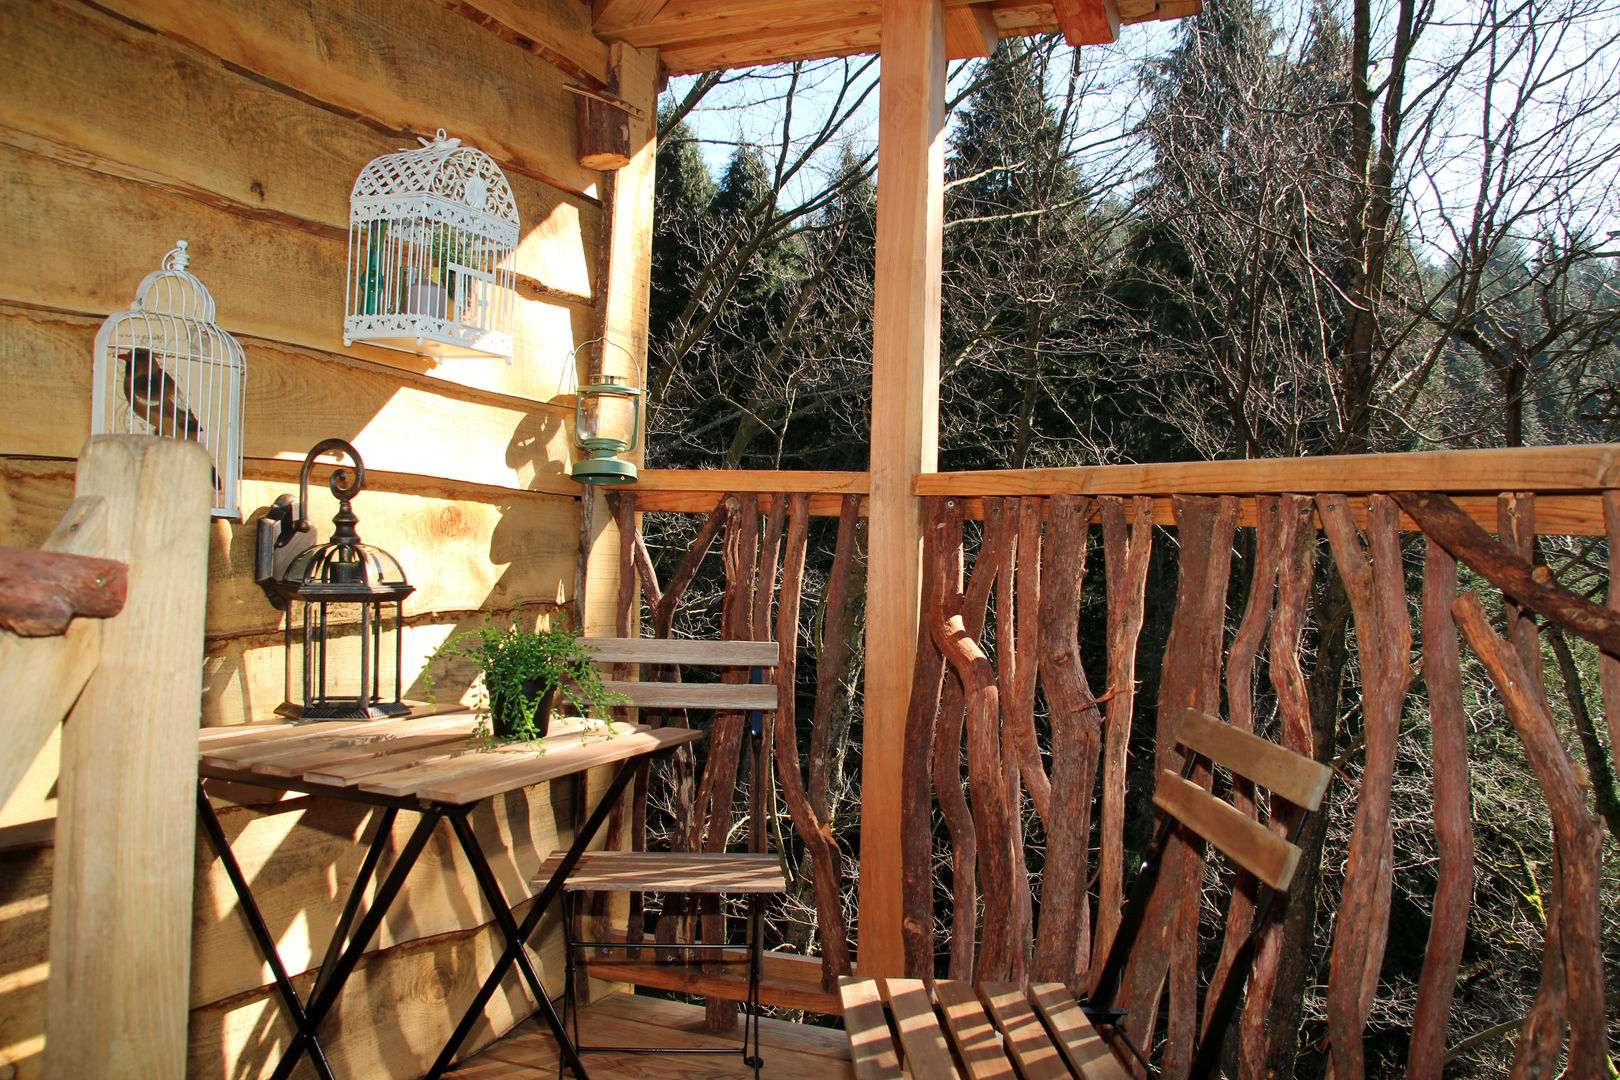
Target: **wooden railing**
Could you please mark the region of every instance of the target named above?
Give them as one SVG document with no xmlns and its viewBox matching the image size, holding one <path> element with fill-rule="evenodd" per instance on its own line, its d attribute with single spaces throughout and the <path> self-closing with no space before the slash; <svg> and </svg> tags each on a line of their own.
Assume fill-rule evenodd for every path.
<svg viewBox="0 0 1620 1080">
<path fill-rule="evenodd" d="M 0 550 L 0 674 L 9 716 L 0 731 L 0 805 L 17 819 L 0 833 L 0 842 L 53 824 L 18 804 L 27 793 L 56 789 L 44 1077 L 185 1075 L 190 984 L 194 813 L 211 486 L 209 456 L 194 444 L 159 438 L 97 436 L 87 443 L 79 461 L 75 499 L 41 552 Z M 40 750 L 62 722 L 59 767 Z"/>
<path fill-rule="evenodd" d="M 1610 746 L 1620 744 L 1620 618 L 1535 564 L 1537 536 L 1602 537 L 1620 554 L 1620 449 L 1604 446 L 1371 457 L 926 475 L 913 484 L 926 516 L 922 611 L 900 783 L 906 964 L 913 977 L 1061 981 L 1082 994 L 1114 935 L 1128 875 L 1127 817 L 1146 812 L 1127 780 L 1127 750 L 1156 714 L 1191 707 L 1262 733 L 1306 755 L 1323 752 L 1323 717 L 1312 717 L 1306 679 L 1324 664 L 1323 635 L 1342 623 L 1359 667 L 1360 778 L 1339 803 L 1354 810 L 1325 998 L 1327 1042 L 1337 1076 L 1363 1076 L 1363 1039 L 1388 934 L 1392 885 L 1391 791 L 1401 717 L 1426 714 L 1433 747 L 1432 825 L 1439 858 L 1434 914 L 1412 1021 L 1411 1076 L 1439 1076 L 1471 899 L 1474 846 L 1458 629 L 1493 682 L 1544 793 L 1555 833 L 1557 881 L 1545 900 L 1548 944 L 1541 990 L 1515 1052 L 1524 1063 L 1556 1063 L 1567 1045 L 1573 1075 L 1599 1075 L 1606 1050 L 1598 885 L 1601 832 L 1550 716 L 1534 617 L 1598 644 Z M 795 654 L 806 523 L 814 513 L 841 515 L 827 606 L 840 605 L 865 477 L 788 474 L 650 474 L 647 486 L 617 505 L 627 536 L 639 509 L 711 510 L 697 543 L 661 589 L 643 547 L 623 548 L 645 591 L 655 633 L 665 633 L 705 551 L 723 534 L 726 636 L 777 636 Z M 776 735 L 778 781 L 804 856 L 813 865 L 826 973 L 848 968 L 837 845 L 826 811 L 826 779 L 799 759 L 795 713 L 783 710 Z M 1138 1015 L 1153 1015 L 1168 985 L 1167 1040 L 1188 1039 L 1194 1019 L 1198 864 L 1190 862 L 1144 940 L 1167 944 L 1132 961 L 1124 1001 Z M 1276 1033 L 1265 1023 L 1282 965 L 1282 938 L 1274 931 L 1261 944 L 1240 1027 L 1245 1074 L 1263 1062 Z M 1161 655 L 1139 655 L 1156 539 L 1161 564 L 1174 560 L 1176 597 Z M 703 778 L 694 778 L 679 810 L 707 822 L 728 807 L 729 742 L 717 739 Z M 1506 636 L 1496 633 L 1473 592 L 1458 598 L 1458 562 L 1502 592 Z M 1106 655 L 1081 653 L 1081 617 L 1106 608 Z M 826 742 L 820 695 L 809 721 L 812 748 Z M 1159 672 L 1153 701 L 1137 693 L 1139 666 Z M 1174 766 L 1169 742 L 1148 738 L 1161 765 Z M 1099 546 L 1101 588 L 1084 589 Z M 839 659 L 845 642 L 821 641 L 820 656 Z M 633 597 L 621 598 L 621 632 L 629 631 Z M 1033 821 L 1045 844 L 1031 848 L 1025 820 Z M 1423 544 L 1403 548 L 1402 533 L 1423 533 Z M 936 820 L 943 822 L 947 848 L 936 850 Z M 1231 927 L 1246 919 L 1241 890 Z M 1420 662 L 1424 701 L 1412 693 Z M 1343 591 L 1318 587 L 1336 574 Z M 1337 594 L 1338 610 L 1316 607 Z"/>
</svg>

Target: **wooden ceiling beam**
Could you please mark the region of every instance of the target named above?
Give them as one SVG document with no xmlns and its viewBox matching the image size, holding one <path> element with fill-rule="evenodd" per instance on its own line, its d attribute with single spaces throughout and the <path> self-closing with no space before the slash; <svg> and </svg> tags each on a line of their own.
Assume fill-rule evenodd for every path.
<svg viewBox="0 0 1620 1080">
<path fill-rule="evenodd" d="M 948 60 L 990 56 L 1001 38 L 992 3 L 979 3 L 946 9 L 945 40 Z"/>
<path fill-rule="evenodd" d="M 1054 0 L 1053 4 L 1059 25 L 1068 44 L 1078 46 L 1111 43 L 1117 39 L 1120 23 L 1120 15 L 1115 0 Z"/>
<path fill-rule="evenodd" d="M 603 37 L 614 37 L 618 31 L 644 24 L 656 19 L 669 0 L 591 0 L 592 25 L 597 35 Z"/>
</svg>

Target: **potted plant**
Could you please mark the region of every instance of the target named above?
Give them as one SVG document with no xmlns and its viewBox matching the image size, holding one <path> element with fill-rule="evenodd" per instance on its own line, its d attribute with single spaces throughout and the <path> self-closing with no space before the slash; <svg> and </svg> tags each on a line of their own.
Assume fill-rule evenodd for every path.
<svg viewBox="0 0 1620 1080">
<path fill-rule="evenodd" d="M 511 741 L 540 739 L 546 735 L 554 706 L 560 693 L 582 714 L 609 720 L 608 709 L 623 698 L 605 690 L 593 658 L 581 641 L 579 631 L 569 628 L 522 628 L 515 613 L 509 626 L 490 624 L 453 636 L 435 651 L 433 659 L 470 659 L 481 668 L 486 698 L 478 711 L 480 721 L 474 737 Z"/>
</svg>

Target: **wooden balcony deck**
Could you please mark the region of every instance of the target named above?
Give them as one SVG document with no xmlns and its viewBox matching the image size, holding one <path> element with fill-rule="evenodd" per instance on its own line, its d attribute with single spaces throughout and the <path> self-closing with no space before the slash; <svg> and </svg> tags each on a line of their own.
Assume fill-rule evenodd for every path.
<svg viewBox="0 0 1620 1080">
<path fill-rule="evenodd" d="M 681 1046 L 735 1047 L 738 1038 L 704 1033 L 703 1007 L 620 992 L 592 1004 L 581 1013 L 580 1028 L 583 1042 Z M 841 1080 L 854 1077 L 844 1031 L 765 1019 L 761 1023 L 762 1080 Z M 629 1054 L 601 1052 L 583 1056 L 593 1080 L 752 1080 L 740 1054 Z M 536 1075 L 557 1075 L 558 1048 L 542 1021 L 532 1018 L 445 1076 L 447 1080 L 525 1080 Z"/>
</svg>

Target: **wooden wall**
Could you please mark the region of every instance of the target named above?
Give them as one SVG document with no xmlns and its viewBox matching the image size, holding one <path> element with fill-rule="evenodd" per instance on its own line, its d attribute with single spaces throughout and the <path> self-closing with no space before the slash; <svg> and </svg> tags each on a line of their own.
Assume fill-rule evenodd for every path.
<svg viewBox="0 0 1620 1080">
<path fill-rule="evenodd" d="M 561 616 L 574 604 L 577 580 L 591 581 L 588 629 L 609 628 L 618 554 L 606 512 L 587 520 L 590 572 L 579 576 L 581 490 L 568 478 L 576 345 L 605 330 L 643 357 L 653 161 L 647 122 L 632 123 L 633 163 L 611 177 L 578 165 L 572 83 L 614 91 L 654 115 L 657 57 L 598 42 L 582 0 L 340 0 L 312 5 L 285 0 L 0 0 L 7 73 L 0 81 L 0 344 L 0 544 L 37 546 L 71 498 L 73 461 L 89 433 L 92 342 L 101 319 L 130 305 L 137 284 L 181 237 L 248 360 L 242 523 L 215 522 L 212 533 L 203 712 L 206 725 L 264 717 L 283 699 L 279 617 L 252 582 L 253 518 L 297 481 L 298 464 L 314 441 L 338 435 L 364 455 L 370 485 L 355 503 L 363 538 L 396 554 L 418 591 L 407 603 L 407 676 L 419 696 L 423 661 L 448 634 L 522 601 Z M 516 360 L 445 361 L 341 343 L 349 190 L 364 163 L 442 129 L 493 155 L 512 183 L 522 221 Z M 489 962 L 488 917 L 446 831 L 434 844 L 352 988 L 333 1048 L 340 1074 L 418 1076 Z M 316 962 L 362 851 L 355 841 L 371 820 L 352 808 L 243 790 L 221 815 L 295 971 Z M 286 1034 L 222 872 L 199 853 L 193 973 L 192 1075 L 268 1076 Z M 0 1077 L 34 1077 L 40 1072 L 51 852 L 48 843 L 0 851 Z M 478 813 L 505 887 L 513 890 L 572 823 L 574 791 L 541 788 Z M 47 747 L 29 782 L 0 812 L 0 826 L 51 817 L 55 748 Z M 474 1042 L 503 1031 L 526 999 L 515 992 Z M 312 515 L 324 539 L 334 505 L 322 487 Z M 465 673 L 450 673 L 440 702 L 464 689 Z"/>
</svg>

